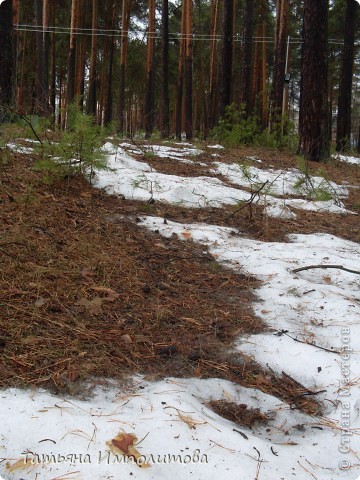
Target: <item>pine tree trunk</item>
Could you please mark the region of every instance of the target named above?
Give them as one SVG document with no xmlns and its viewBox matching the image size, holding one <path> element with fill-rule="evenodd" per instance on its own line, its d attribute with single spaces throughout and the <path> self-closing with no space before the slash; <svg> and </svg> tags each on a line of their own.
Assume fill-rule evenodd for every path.
<svg viewBox="0 0 360 480">
<path fill-rule="evenodd" d="M 35 23 L 37 27 L 35 35 L 36 39 L 36 99 L 35 112 L 39 115 L 47 115 L 47 105 L 48 91 L 46 83 L 46 71 L 44 45 L 43 3 L 42 0 L 34 0 L 34 11 Z"/>
<path fill-rule="evenodd" d="M 75 97 L 77 101 L 79 109 L 82 111 L 84 102 L 85 78 L 86 52 L 86 37 L 83 35 L 79 35 L 76 45 L 75 77 Z M 78 12 L 77 19 L 76 28 L 79 29 L 83 28 L 85 23 L 85 17 L 86 13 L 85 9 L 86 5 L 85 2 L 80 2 L 78 5 Z"/>
<path fill-rule="evenodd" d="M 53 119 L 55 124 L 56 106 L 56 34 L 54 31 L 51 36 L 51 65 L 50 70 L 51 74 L 50 81 L 50 100 L 51 110 L 53 114 Z M 52 2 L 51 9 L 51 19 L 52 27 L 55 27 L 56 19 L 56 9 L 55 2 Z"/>
<path fill-rule="evenodd" d="M 127 58 L 128 33 L 132 0 L 123 0 L 122 7 L 122 11 L 121 42 L 120 41 L 121 47 L 120 72 L 119 84 L 119 130 L 122 134 L 124 132 L 125 120 L 125 78 Z"/>
<path fill-rule="evenodd" d="M 256 40 L 254 48 L 254 56 L 252 76 L 252 82 L 251 101 L 251 105 L 255 106 L 254 111 L 255 115 L 259 113 L 257 108 L 258 106 L 256 103 L 258 95 L 260 91 L 260 83 L 261 79 L 260 77 L 261 67 L 260 42 Z M 260 30 L 260 25 L 257 25 L 255 31 L 255 37 L 261 37 Z"/>
<path fill-rule="evenodd" d="M 14 97 L 14 89 L 13 85 L 14 75 L 13 35 L 13 19 L 12 0 L 5 0 L 0 6 L 0 73 L 0 123 L 3 123 L 13 105 Z"/>
<path fill-rule="evenodd" d="M 89 83 L 88 91 L 87 108 L 87 114 L 92 115 L 96 118 L 96 107 L 97 99 L 96 95 L 97 87 L 97 70 L 96 68 L 97 64 L 96 60 L 97 54 L 97 31 L 98 23 L 97 25 L 98 17 L 98 0 L 92 0 L 92 25 L 91 48 L 90 60 Z"/>
<path fill-rule="evenodd" d="M 104 117 L 104 124 L 107 125 L 112 121 L 112 116 L 113 110 L 112 106 L 113 82 L 113 69 L 114 57 L 115 39 L 113 36 L 109 38 L 109 50 L 108 55 L 109 59 L 108 68 L 108 84 L 106 97 Z M 117 9 L 117 5 L 114 1 L 112 8 L 112 14 L 111 29 L 114 30 L 115 28 Z"/>
<path fill-rule="evenodd" d="M 224 116 L 227 107 L 231 102 L 232 69 L 233 55 L 233 13 L 234 15 L 233 6 L 233 0 L 224 0 L 223 11 L 223 38 L 221 62 L 221 74 L 219 112 L 220 117 Z"/>
<path fill-rule="evenodd" d="M 50 17 L 49 0 L 43 0 L 43 73 L 44 95 L 44 106 L 48 115 L 49 111 L 49 66 L 50 44 L 50 38 L 49 27 Z"/>
<path fill-rule="evenodd" d="M 155 21 L 155 0 L 149 0 L 149 19 L 148 26 L 147 49 L 147 74 L 146 91 L 145 114 L 145 137 L 150 138 L 153 130 L 154 106 L 154 71 L 153 67 L 154 59 Z"/>
<path fill-rule="evenodd" d="M 170 133 L 169 126 L 169 7 L 168 0 L 163 0 L 162 5 L 162 108 L 161 131 L 162 138 L 168 138 Z"/>
<path fill-rule="evenodd" d="M 268 115 L 267 92 L 267 55 L 265 38 L 266 36 L 266 24 L 263 20 L 262 29 L 262 34 L 263 38 L 262 47 L 262 88 L 261 86 L 262 94 L 261 119 L 262 128 L 265 129 L 267 125 L 268 121 Z"/>
<path fill-rule="evenodd" d="M 193 4 L 193 0 L 187 0 L 186 17 L 186 51 L 185 58 L 186 56 L 185 69 L 186 97 L 186 139 L 190 140 L 193 136 L 193 51 L 192 28 L 192 20 Z"/>
<path fill-rule="evenodd" d="M 289 6 L 289 0 L 278 0 L 277 5 L 276 31 L 275 46 L 275 57 L 273 81 L 273 98 L 272 121 L 276 124 L 280 123 L 282 115 L 283 99 L 284 82 L 286 59 L 286 47 L 287 29 Z"/>
<path fill-rule="evenodd" d="M 354 46 L 355 36 L 356 16 L 359 8 L 355 0 L 347 0 L 346 7 L 345 23 L 344 44 L 342 63 L 338 105 L 336 148 L 337 151 L 344 151 L 350 147 L 351 133 L 351 111 L 352 89 L 352 84 L 354 60 Z"/>
<path fill-rule="evenodd" d="M 327 34 L 328 0 L 304 0 L 303 37 L 300 114 L 300 150 L 307 159 L 318 162 L 327 158 L 329 153 L 328 118 L 327 95 L 327 51 L 328 41 Z"/>
<path fill-rule="evenodd" d="M 210 61 L 209 86 L 209 109 L 210 115 L 209 124 L 209 128 L 213 128 L 217 120 L 216 109 L 215 93 L 216 85 L 216 59 L 217 43 L 216 38 L 218 26 L 219 0 L 212 0 L 211 3 L 210 23 L 211 49 Z"/>
<path fill-rule="evenodd" d="M 12 33 L 13 60 L 13 83 L 14 81 L 13 89 L 14 101 L 18 108 L 18 104 L 17 102 L 19 94 L 18 75 L 18 62 L 20 50 L 19 33 L 13 30 Z M 20 0 L 12 0 L 13 20 L 13 26 L 20 24 Z"/>
<path fill-rule="evenodd" d="M 251 100 L 251 78 L 253 54 L 252 53 L 253 45 L 252 38 L 253 40 L 254 20 L 254 4 L 253 0 L 245 0 L 244 30 L 243 33 L 243 48 L 242 61 L 240 95 L 240 103 L 244 105 L 247 116 L 251 113 L 252 109 Z"/>
<path fill-rule="evenodd" d="M 76 63 L 76 38 L 75 29 L 77 24 L 78 10 L 78 0 L 72 0 L 71 9 L 71 15 L 70 40 L 68 60 L 68 68 L 67 75 L 68 73 L 67 86 L 67 105 L 73 103 L 75 95 L 75 85 Z"/>
<path fill-rule="evenodd" d="M 176 120 L 176 136 L 178 140 L 181 140 L 182 128 L 183 95 L 184 69 L 185 38 L 186 34 L 186 16 L 187 0 L 183 0 L 182 3 L 181 33 L 179 53 L 178 75 L 177 92 L 177 97 Z"/>
</svg>

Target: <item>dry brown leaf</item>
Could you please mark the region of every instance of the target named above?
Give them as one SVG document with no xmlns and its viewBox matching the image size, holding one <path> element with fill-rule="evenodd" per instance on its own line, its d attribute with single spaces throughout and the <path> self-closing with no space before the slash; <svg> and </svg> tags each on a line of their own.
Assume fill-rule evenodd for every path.
<svg viewBox="0 0 360 480">
<path fill-rule="evenodd" d="M 181 233 L 182 237 L 186 238 L 184 239 L 188 239 L 192 238 L 192 236 L 190 232 L 184 231 L 182 232 Z"/>
<path fill-rule="evenodd" d="M 96 315 L 101 313 L 102 311 L 101 307 L 103 302 L 103 299 L 99 297 L 95 297 L 93 300 L 89 300 L 83 297 L 80 301 L 76 302 L 76 305 L 84 306 L 86 308 L 90 315 Z"/>
<path fill-rule="evenodd" d="M 105 294 L 104 298 L 103 296 L 102 299 L 104 301 L 109 301 L 111 302 L 118 298 L 120 296 L 118 293 L 111 289 L 106 287 L 101 286 L 97 286 L 95 287 L 91 287 L 91 289 L 97 292 Z"/>
<path fill-rule="evenodd" d="M 325 275 L 321 278 L 323 279 L 324 283 L 329 284 L 333 283 L 332 282 L 332 277 L 329 275 Z"/>
<path fill-rule="evenodd" d="M 32 335 L 30 335 L 21 339 L 21 343 L 24 345 L 35 345 L 43 342 L 44 341 L 43 338 L 34 336 Z"/>
<path fill-rule="evenodd" d="M 183 422 L 187 424 L 190 429 L 195 429 L 197 425 L 203 425 L 207 423 L 206 421 L 201 420 L 201 421 L 194 419 L 190 416 L 188 416 L 184 415 L 179 412 L 178 413 L 179 417 Z"/>
<path fill-rule="evenodd" d="M 138 343 L 151 343 L 151 341 L 147 336 L 143 335 L 136 335 L 135 337 L 135 341 Z"/>
<path fill-rule="evenodd" d="M 126 335 L 122 335 L 121 337 L 124 342 L 124 343 L 128 344 L 132 344 L 133 342 L 130 335 L 128 334 L 124 334 Z"/>
<path fill-rule="evenodd" d="M 91 278 L 95 276 L 95 273 L 89 269 L 88 268 L 84 268 L 81 270 L 81 274 L 85 280 L 92 282 L 94 280 Z"/>
<path fill-rule="evenodd" d="M 40 307 L 44 305 L 45 305 L 46 301 L 43 297 L 39 297 L 35 302 L 36 303 L 34 303 L 36 307 Z"/>
<path fill-rule="evenodd" d="M 20 459 L 16 462 L 14 464 L 10 464 L 10 462 L 7 462 L 5 466 L 7 471 L 11 473 L 18 470 L 27 468 L 31 467 L 35 466 L 34 465 L 31 458 L 30 458 L 25 457 Z"/>
<path fill-rule="evenodd" d="M 138 439 L 134 434 L 130 434 L 123 432 L 125 433 L 120 433 L 114 438 L 106 443 L 109 449 L 116 455 L 120 453 L 129 457 L 133 457 L 139 467 L 144 468 L 148 468 L 152 466 L 148 463 L 142 462 L 139 462 L 139 459 L 144 457 L 140 453 L 135 447 L 135 445 Z"/>
</svg>

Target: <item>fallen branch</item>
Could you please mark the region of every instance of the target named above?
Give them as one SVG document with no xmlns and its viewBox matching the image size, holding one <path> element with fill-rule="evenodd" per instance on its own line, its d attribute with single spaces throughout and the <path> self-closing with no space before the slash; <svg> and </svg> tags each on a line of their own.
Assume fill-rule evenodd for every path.
<svg viewBox="0 0 360 480">
<path fill-rule="evenodd" d="M 300 340 L 288 334 L 286 330 L 281 330 L 283 331 L 280 331 L 275 335 L 280 336 L 285 335 L 292 339 L 293 341 L 311 346 L 315 347 L 328 352 L 336 354 L 341 354 L 341 352 L 336 350 L 329 349 L 325 347 L 320 346 L 314 343 L 310 343 L 306 341 Z"/>
<path fill-rule="evenodd" d="M 302 271 L 312 269 L 338 269 L 355 274 L 360 275 L 360 271 L 358 271 L 346 268 L 341 265 L 308 265 L 310 266 L 306 266 L 298 268 L 297 268 L 291 271 L 292 273 L 296 273 Z"/>
</svg>

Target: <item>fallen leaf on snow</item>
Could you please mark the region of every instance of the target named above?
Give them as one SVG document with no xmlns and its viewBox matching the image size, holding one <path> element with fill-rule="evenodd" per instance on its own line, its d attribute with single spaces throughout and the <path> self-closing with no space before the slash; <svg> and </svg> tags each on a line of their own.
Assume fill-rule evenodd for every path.
<svg viewBox="0 0 360 480">
<path fill-rule="evenodd" d="M 19 459 L 18 461 L 13 464 L 10 464 L 10 462 L 7 462 L 5 466 L 7 471 L 11 473 L 18 470 L 26 468 L 33 467 L 34 465 L 31 460 L 31 458 L 24 457 L 24 458 Z"/>
<path fill-rule="evenodd" d="M 134 458 L 138 466 L 142 468 L 147 468 L 152 466 L 150 464 L 139 460 L 144 457 L 140 453 L 135 447 L 135 445 L 138 439 L 134 434 L 130 434 L 123 432 L 125 433 L 119 433 L 116 437 L 111 440 L 106 442 L 106 444 L 111 451 L 116 455 L 121 454 Z"/>
<path fill-rule="evenodd" d="M 199 425 L 203 425 L 207 423 L 206 421 L 193 419 L 191 416 L 187 416 L 182 414 L 179 412 L 178 413 L 180 420 L 187 424 L 190 429 L 194 429 Z"/>
</svg>

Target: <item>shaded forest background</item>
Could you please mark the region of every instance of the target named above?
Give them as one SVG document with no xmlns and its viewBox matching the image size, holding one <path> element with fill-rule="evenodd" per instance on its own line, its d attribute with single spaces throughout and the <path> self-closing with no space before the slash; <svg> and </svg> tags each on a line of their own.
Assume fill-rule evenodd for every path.
<svg viewBox="0 0 360 480">
<path fill-rule="evenodd" d="M 51 118 L 54 126 L 66 128 L 68 106 L 75 102 L 83 112 L 92 115 L 99 125 L 111 125 L 114 131 L 129 135 L 143 130 L 147 139 L 158 131 L 164 139 L 170 136 L 207 138 L 215 127 L 232 128 L 234 123 L 245 122 L 261 131 L 270 131 L 280 136 L 286 134 L 293 124 L 300 135 L 299 150 L 312 160 L 321 160 L 326 156 L 332 139 L 340 152 L 356 147 L 360 150 L 359 6 L 355 0 L 263 0 L 256 2 L 249 0 L 184 0 L 180 1 L 130 0 L 4 0 L 0 7 L 0 64 L 2 75 L 0 82 L 1 121 L 9 120 L 9 115 L 32 115 Z"/>
</svg>

